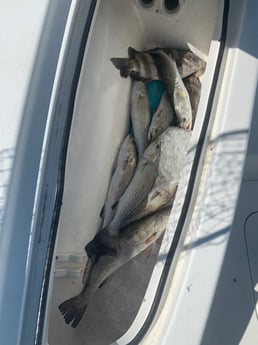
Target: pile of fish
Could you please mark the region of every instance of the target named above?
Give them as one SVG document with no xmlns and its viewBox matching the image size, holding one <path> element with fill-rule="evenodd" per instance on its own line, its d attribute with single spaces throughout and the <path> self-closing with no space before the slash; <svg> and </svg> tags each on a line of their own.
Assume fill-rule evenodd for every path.
<svg viewBox="0 0 258 345">
<path fill-rule="evenodd" d="M 169 214 L 176 192 L 181 168 L 179 163 L 175 174 L 167 165 L 168 155 L 172 153 L 179 156 L 178 161 L 182 159 L 185 148 L 179 150 L 175 143 L 175 138 L 183 137 L 186 146 L 194 123 L 200 96 L 201 86 L 199 78 L 204 72 L 206 63 L 190 51 L 186 50 L 164 49 L 159 48 L 142 52 L 128 47 L 128 58 L 111 58 L 112 63 L 120 72 L 121 77 L 131 77 L 132 81 L 130 118 L 133 127 L 122 143 L 118 155 L 115 169 L 113 173 L 103 208 L 100 214 L 101 218 L 101 227 L 95 236 L 85 247 L 88 257 L 83 277 L 83 289 L 81 293 L 59 305 L 59 309 L 63 315 L 66 323 L 71 323 L 71 327 L 76 327 L 82 318 L 90 299 L 107 278 L 117 270 L 156 241 L 164 231 L 167 223 Z M 160 82 L 162 92 L 159 92 L 159 99 L 153 103 L 159 104 L 152 110 L 150 91 L 156 81 Z M 175 148 L 170 148 L 169 143 L 173 144 Z"/>
</svg>

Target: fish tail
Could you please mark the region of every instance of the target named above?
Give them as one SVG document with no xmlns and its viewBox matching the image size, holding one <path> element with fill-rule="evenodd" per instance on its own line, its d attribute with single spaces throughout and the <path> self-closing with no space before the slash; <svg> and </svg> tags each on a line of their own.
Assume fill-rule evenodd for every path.
<svg viewBox="0 0 258 345">
<path fill-rule="evenodd" d="M 129 47 L 128 50 L 128 55 L 130 59 L 134 59 L 136 54 L 140 52 L 135 49 L 131 47 Z"/>
<path fill-rule="evenodd" d="M 111 58 L 111 61 L 116 68 L 120 70 L 120 73 L 121 77 L 127 78 L 128 77 L 130 72 L 129 69 L 129 59 L 127 58 Z"/>
<path fill-rule="evenodd" d="M 66 324 L 70 324 L 71 322 L 71 327 L 76 328 L 79 323 L 86 309 L 87 305 L 88 304 L 82 303 L 81 302 L 80 294 L 79 296 L 74 297 L 67 300 L 58 306 L 59 310 L 63 314 Z"/>
<path fill-rule="evenodd" d="M 88 243 L 85 248 L 87 254 L 89 258 L 97 258 L 104 255 L 109 255 L 113 256 L 117 255 L 117 253 L 119 237 L 118 235 L 110 236 L 108 232 L 108 227 L 106 227 L 96 234 L 93 240 Z"/>
</svg>

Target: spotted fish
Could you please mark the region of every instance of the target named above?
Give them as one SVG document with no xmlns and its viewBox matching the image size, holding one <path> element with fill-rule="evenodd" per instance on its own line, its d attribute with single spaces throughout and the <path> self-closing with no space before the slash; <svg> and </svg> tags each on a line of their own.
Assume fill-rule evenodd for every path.
<svg viewBox="0 0 258 345">
<path fill-rule="evenodd" d="M 174 111 L 172 106 L 168 98 L 167 92 L 165 90 L 164 92 L 159 105 L 156 111 L 153 116 L 149 129 L 148 133 L 148 137 L 149 141 L 153 141 L 154 140 L 162 133 L 172 124 L 174 117 Z"/>
<path fill-rule="evenodd" d="M 149 102 L 146 89 L 145 83 L 141 81 L 133 81 L 132 85 L 131 100 L 131 118 L 133 130 L 134 135 L 138 154 L 138 159 L 141 158 L 144 151 L 148 144 L 148 132 L 150 121 L 150 111 Z"/>
<path fill-rule="evenodd" d="M 61 303 L 58 308 L 63 315 L 66 323 L 71 325 L 74 329 L 79 324 L 90 300 L 102 284 L 117 270 L 154 243 L 163 233 L 167 224 L 170 211 L 170 207 L 157 212 L 150 216 L 144 218 L 137 222 L 130 225 L 121 232 L 120 241 L 120 246 L 116 256 L 106 256 L 100 257 L 93 267 L 87 283 L 82 290 L 80 294 Z"/>
<path fill-rule="evenodd" d="M 169 181 L 171 182 L 166 182 L 159 185 L 158 186 L 154 186 L 148 195 L 147 200 L 144 204 L 144 207 L 138 211 L 138 210 L 131 214 L 130 217 L 123 222 L 122 227 L 127 226 L 127 225 L 155 212 L 163 208 L 168 206 L 172 206 L 174 200 L 178 185 L 178 181 Z"/>
<path fill-rule="evenodd" d="M 192 128 L 192 113 L 190 99 L 181 77 L 177 69 L 176 63 L 174 59 L 170 58 L 163 50 L 157 50 L 152 53 L 155 57 L 161 73 L 168 95 L 170 102 L 174 105 L 175 113 L 179 122 L 179 127 L 189 130 Z"/>
<path fill-rule="evenodd" d="M 142 206 L 143 201 L 146 199 L 154 184 L 157 177 L 161 147 L 159 138 L 158 138 L 148 146 L 143 155 L 136 168 L 135 173 L 131 181 L 117 205 L 112 206 L 117 207 L 115 216 L 110 224 L 97 233 L 93 240 L 86 245 L 86 251 L 89 258 L 104 255 L 116 255 L 119 244 L 119 232 L 121 224 L 125 219 L 129 217 L 131 213 L 137 210 L 139 206 Z"/>
<path fill-rule="evenodd" d="M 192 75 L 184 79 L 183 80 L 185 86 L 188 92 L 190 99 L 190 100 L 192 111 L 193 124 L 194 124 L 196 117 L 198 107 L 200 99 L 201 93 L 201 83 L 198 77 L 197 78 L 195 74 L 192 74 Z"/>
<path fill-rule="evenodd" d="M 102 227 L 106 227 L 111 221 L 114 215 L 114 208 L 111 207 L 116 203 L 117 203 L 120 198 L 130 182 L 135 170 L 137 161 L 136 153 L 136 149 L 135 145 L 134 138 L 129 134 L 123 142 L 119 151 L 116 167 L 114 172 L 112 176 L 106 199 L 104 207 L 102 211 L 103 222 Z"/>
</svg>

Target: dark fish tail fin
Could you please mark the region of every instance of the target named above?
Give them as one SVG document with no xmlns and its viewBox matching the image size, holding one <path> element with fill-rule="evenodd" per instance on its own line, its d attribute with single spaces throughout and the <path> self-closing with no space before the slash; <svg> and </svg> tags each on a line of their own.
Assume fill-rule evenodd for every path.
<svg viewBox="0 0 258 345">
<path fill-rule="evenodd" d="M 86 252 L 89 258 L 97 258 L 104 255 L 109 255 L 113 256 L 117 255 L 117 253 L 119 237 L 118 235 L 110 236 L 108 232 L 108 227 L 104 227 L 100 232 L 98 232 L 95 236 L 85 247 Z"/>
<path fill-rule="evenodd" d="M 131 47 L 128 48 L 128 53 L 129 59 L 134 59 L 137 53 L 138 53 L 140 52 L 135 49 Z"/>
<path fill-rule="evenodd" d="M 70 324 L 71 322 L 71 327 L 76 328 L 79 323 L 86 309 L 87 305 L 87 304 L 80 303 L 81 301 L 80 296 L 77 296 L 67 300 L 58 306 L 59 310 L 63 314 L 66 324 Z"/>
<path fill-rule="evenodd" d="M 128 77 L 130 72 L 129 69 L 129 59 L 127 58 L 111 58 L 111 61 L 116 68 L 120 70 L 120 76 L 126 78 Z"/>
</svg>

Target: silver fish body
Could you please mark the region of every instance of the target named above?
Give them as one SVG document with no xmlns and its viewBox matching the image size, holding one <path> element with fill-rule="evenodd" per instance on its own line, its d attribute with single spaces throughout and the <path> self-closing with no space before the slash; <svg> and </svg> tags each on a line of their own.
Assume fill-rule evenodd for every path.
<svg viewBox="0 0 258 345">
<path fill-rule="evenodd" d="M 176 62 L 171 58 L 162 50 L 158 50 L 152 53 L 157 57 L 157 62 L 159 66 L 166 89 L 170 100 L 174 107 L 176 116 L 177 116 L 179 123 L 179 127 L 189 130 L 192 128 L 192 113 L 189 95 L 185 87 L 181 77 L 177 69 Z"/>
<path fill-rule="evenodd" d="M 174 200 L 178 185 L 178 181 L 172 181 L 170 182 L 166 182 L 157 186 L 154 186 L 148 195 L 144 208 L 137 212 L 132 213 L 129 218 L 126 219 L 122 225 L 122 227 L 126 226 L 161 209 L 168 206 L 172 206 Z"/>
<path fill-rule="evenodd" d="M 174 117 L 174 111 L 172 106 L 168 98 L 167 92 L 165 91 L 164 91 L 159 105 L 153 116 L 149 129 L 148 133 L 148 137 L 149 141 L 153 141 L 171 125 Z"/>
<path fill-rule="evenodd" d="M 160 79 L 156 65 L 150 53 L 144 52 L 140 52 L 130 47 L 129 46 L 128 51 L 129 58 L 111 58 L 111 61 L 116 68 L 120 70 L 120 76 L 126 78 L 129 76 L 136 80 L 147 81 L 155 80 Z"/>
<path fill-rule="evenodd" d="M 148 144 L 148 132 L 150 121 L 150 110 L 149 101 L 146 89 L 145 83 L 141 81 L 133 81 L 132 85 L 131 100 L 131 118 L 134 135 L 138 154 L 138 159 L 141 158 L 144 151 Z"/>
<path fill-rule="evenodd" d="M 120 247 L 116 256 L 110 256 L 100 257 L 93 268 L 87 283 L 80 294 L 66 301 L 59 305 L 59 309 L 63 315 L 66 323 L 71 325 L 72 327 L 76 327 L 80 321 L 87 307 L 88 303 L 101 285 L 116 271 L 155 242 L 163 233 L 167 225 L 168 219 L 170 212 L 170 207 L 157 212 L 137 222 L 130 225 L 122 231 L 120 239 Z"/>
<path fill-rule="evenodd" d="M 119 151 L 116 167 L 114 172 L 112 176 L 106 199 L 105 204 L 103 210 L 103 222 L 102 227 L 106 227 L 110 223 L 113 218 L 114 214 L 114 210 L 112 207 L 120 198 L 130 182 L 135 170 L 137 161 L 135 143 L 133 137 L 129 134 L 124 140 Z"/>
<path fill-rule="evenodd" d="M 104 255 L 116 255 L 119 244 L 119 232 L 121 223 L 127 218 L 129 217 L 132 212 L 136 211 L 147 197 L 155 182 L 158 172 L 159 160 L 161 147 L 159 138 L 158 138 L 148 146 L 137 166 L 133 177 L 130 183 L 118 203 L 115 215 L 111 223 L 96 234 L 93 240 L 88 243 L 85 248 L 89 258 Z"/>
<path fill-rule="evenodd" d="M 200 99 L 201 93 L 201 83 L 198 77 L 194 74 L 188 77 L 183 80 L 185 86 L 188 92 L 190 99 L 190 100 L 192 111 L 193 124 L 194 124 L 196 117 L 198 107 Z"/>
</svg>

